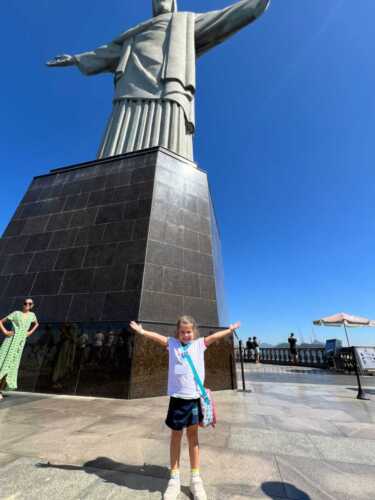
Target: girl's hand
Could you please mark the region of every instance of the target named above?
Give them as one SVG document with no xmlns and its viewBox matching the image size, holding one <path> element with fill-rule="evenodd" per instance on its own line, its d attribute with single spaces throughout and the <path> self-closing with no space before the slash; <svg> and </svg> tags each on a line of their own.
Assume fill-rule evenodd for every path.
<svg viewBox="0 0 375 500">
<path fill-rule="evenodd" d="M 142 325 L 137 323 L 133 320 L 130 324 L 130 328 L 136 333 L 140 335 L 144 335 L 145 337 L 146 338 L 158 343 L 159 344 L 163 347 L 166 348 L 168 344 L 168 338 L 155 332 L 148 331 L 143 329 Z"/>
<path fill-rule="evenodd" d="M 142 325 L 137 323 L 134 321 L 133 320 L 130 324 L 130 328 L 135 332 L 138 334 L 143 335 L 144 333 L 144 331 Z"/>
<path fill-rule="evenodd" d="M 14 332 L 12 331 L 6 331 L 4 332 L 5 336 L 10 337 L 14 336 Z"/>
<path fill-rule="evenodd" d="M 238 328 L 241 326 L 240 322 L 236 322 L 238 323 L 231 324 L 229 327 L 222 331 L 217 332 L 206 337 L 205 336 L 205 341 L 206 347 L 208 347 L 215 342 L 220 340 L 232 333 Z"/>
<path fill-rule="evenodd" d="M 239 322 L 234 323 L 236 324 L 231 324 L 229 328 L 232 332 L 236 330 L 241 327 L 241 323 Z"/>
</svg>

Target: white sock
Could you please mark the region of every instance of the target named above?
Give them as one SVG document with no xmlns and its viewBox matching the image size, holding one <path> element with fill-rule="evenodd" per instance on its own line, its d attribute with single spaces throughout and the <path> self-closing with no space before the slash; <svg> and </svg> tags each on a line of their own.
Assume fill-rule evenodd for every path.
<svg viewBox="0 0 375 500">
<path fill-rule="evenodd" d="M 195 469 L 191 469 L 191 477 L 192 479 L 197 478 L 201 477 L 200 476 L 200 472 L 199 468 Z"/>
<path fill-rule="evenodd" d="M 171 479 L 180 480 L 180 470 L 178 469 L 172 469 L 170 475 L 170 477 Z"/>
</svg>

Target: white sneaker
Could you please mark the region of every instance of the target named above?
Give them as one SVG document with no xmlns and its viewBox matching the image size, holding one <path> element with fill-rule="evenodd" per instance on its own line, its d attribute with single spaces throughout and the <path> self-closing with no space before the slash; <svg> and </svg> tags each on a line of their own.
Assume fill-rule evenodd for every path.
<svg viewBox="0 0 375 500">
<path fill-rule="evenodd" d="M 194 499 L 195 500 L 207 500 L 207 496 L 204 488 L 202 479 L 199 477 L 194 477 L 191 479 L 190 490 L 193 495 Z"/>
<path fill-rule="evenodd" d="M 168 485 L 163 497 L 164 500 L 176 500 L 181 491 L 181 487 L 180 478 L 171 478 L 168 483 Z"/>
</svg>

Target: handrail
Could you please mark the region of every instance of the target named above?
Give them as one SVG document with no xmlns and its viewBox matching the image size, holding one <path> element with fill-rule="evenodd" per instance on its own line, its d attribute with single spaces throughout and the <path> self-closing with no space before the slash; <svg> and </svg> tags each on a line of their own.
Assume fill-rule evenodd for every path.
<svg viewBox="0 0 375 500">
<path fill-rule="evenodd" d="M 313 346 L 307 347 L 297 347 L 297 364 L 301 366 L 328 369 L 332 369 L 337 372 L 348 373 L 355 373 L 355 364 L 353 354 L 353 349 L 349 347 L 342 348 L 333 355 L 327 355 L 324 347 Z M 264 364 L 283 365 L 294 365 L 290 351 L 287 347 L 272 347 L 262 348 L 259 349 L 259 361 Z M 242 363 L 255 363 L 256 359 L 254 350 L 242 347 L 242 354 L 238 346 L 235 349 L 235 359 L 239 363 L 242 355 Z M 359 375 L 368 373 L 359 368 Z"/>
<path fill-rule="evenodd" d="M 326 368 L 328 365 L 324 347 L 310 347 L 297 347 L 297 363 L 302 366 L 306 366 Z M 261 363 L 285 365 L 294 365 L 290 351 L 287 347 L 282 347 L 262 348 L 259 349 L 259 360 Z M 255 362 L 255 350 L 244 348 L 242 354 L 245 362 Z M 236 348 L 237 361 L 240 356 L 239 348 Z"/>
</svg>

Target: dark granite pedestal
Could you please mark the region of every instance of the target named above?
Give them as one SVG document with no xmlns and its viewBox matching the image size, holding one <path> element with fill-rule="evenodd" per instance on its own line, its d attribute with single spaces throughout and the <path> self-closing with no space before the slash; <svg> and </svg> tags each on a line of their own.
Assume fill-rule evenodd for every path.
<svg viewBox="0 0 375 500">
<path fill-rule="evenodd" d="M 28 342 L 21 365 L 19 388 L 30 391 L 131 398 L 162 395 L 166 390 L 167 354 L 152 343 L 129 332 L 128 324 L 131 319 L 141 320 L 146 328 L 173 336 L 176 318 L 182 314 L 193 315 L 201 326 L 201 334 L 205 335 L 225 322 L 224 318 L 219 238 L 206 175 L 192 163 L 160 147 L 55 170 L 49 174 L 35 178 L 0 241 L 0 312 L 2 316 L 19 307 L 26 295 L 34 298 L 41 328 Z M 230 389 L 236 386 L 232 339 L 227 339 L 207 351 L 207 385 L 214 389 Z"/>
</svg>

